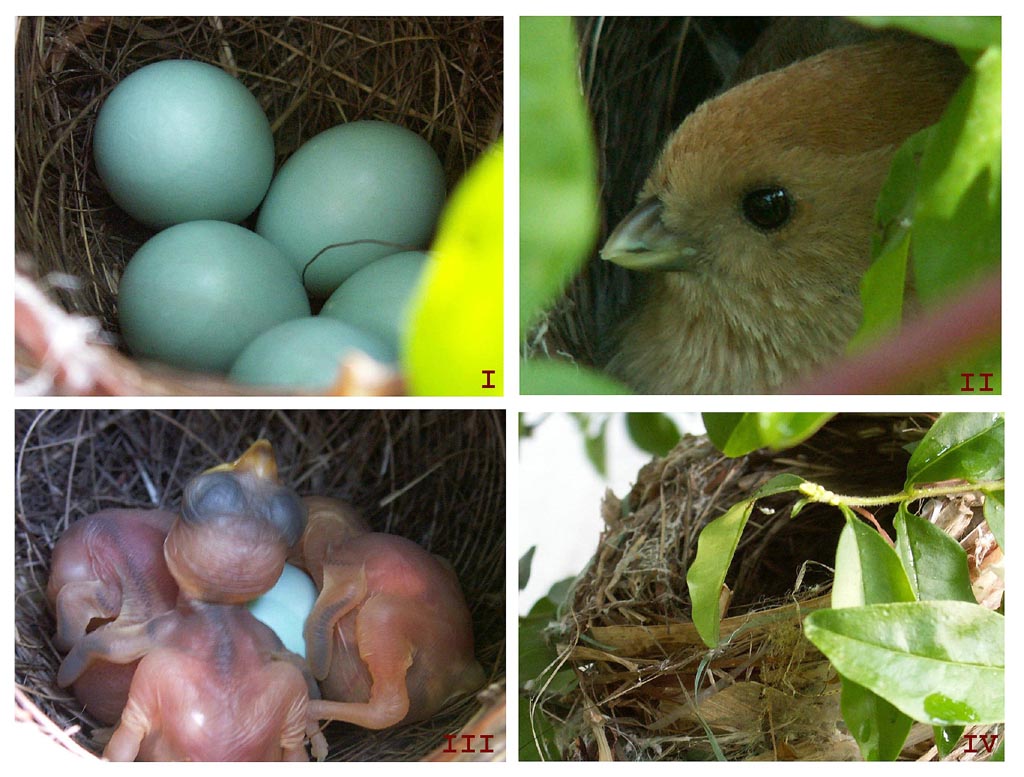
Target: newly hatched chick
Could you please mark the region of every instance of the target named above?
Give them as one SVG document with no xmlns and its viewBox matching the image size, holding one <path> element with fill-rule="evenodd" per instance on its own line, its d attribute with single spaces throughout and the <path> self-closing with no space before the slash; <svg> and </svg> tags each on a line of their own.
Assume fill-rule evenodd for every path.
<svg viewBox="0 0 1024 777">
<path fill-rule="evenodd" d="M 839 356 L 860 320 L 859 281 L 869 263 L 874 205 L 896 148 L 912 134 L 937 120 L 966 70 L 955 52 L 926 41 L 907 37 L 888 37 L 861 44 L 841 46 L 745 81 L 697 108 L 669 138 L 639 197 L 639 204 L 608 237 L 601 257 L 634 270 L 658 272 L 622 326 L 621 338 L 607 370 L 644 393 L 762 393 L 786 389 L 787 381 Z"/>
<path fill-rule="evenodd" d="M 194 478 L 185 488 L 180 517 L 173 525 L 163 546 L 167 565 L 180 590 L 176 608 L 109 642 L 86 637 L 77 643 L 61 667 L 61 683 L 71 682 L 96 659 L 123 664 L 141 659 L 132 681 L 128 702 L 104 755 L 112 760 L 306 760 L 304 742 L 308 735 L 321 754 L 327 748 L 310 723 L 307 708 L 310 694 L 318 695 L 311 676 L 307 676 L 302 659 L 286 650 L 275 634 L 240 605 L 271 589 L 281 572 L 289 547 L 298 541 L 304 527 L 305 510 L 295 493 L 279 484 L 272 450 L 267 442 L 259 441 L 236 462 L 216 467 Z"/>
<path fill-rule="evenodd" d="M 310 701 L 310 715 L 317 720 L 341 720 L 374 729 L 427 719 L 443 708 L 449 700 L 479 688 L 486 679 L 474 655 L 471 617 L 452 565 L 404 537 L 366 531 L 366 524 L 350 506 L 339 500 L 315 497 L 306 502 L 311 509 L 303 543 L 303 564 L 322 592 L 305 626 L 307 660 L 320 684 L 324 701 Z"/>
<path fill-rule="evenodd" d="M 173 609 L 178 589 L 166 566 L 163 555 L 163 543 L 176 516 L 169 511 L 112 509 L 87 516 L 72 524 L 54 546 L 46 595 L 56 618 L 55 644 L 62 651 L 70 650 L 89 633 L 97 643 L 110 643 L 137 629 L 155 616 Z M 78 677 L 71 688 L 86 709 L 101 722 L 112 724 L 117 721 L 126 702 L 136 663 L 125 665 L 99 661 Z"/>
</svg>

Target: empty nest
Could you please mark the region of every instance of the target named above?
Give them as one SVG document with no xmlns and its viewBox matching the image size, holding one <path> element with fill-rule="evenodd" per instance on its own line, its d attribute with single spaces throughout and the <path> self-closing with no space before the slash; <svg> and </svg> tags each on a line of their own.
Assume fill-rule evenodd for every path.
<svg viewBox="0 0 1024 777">
<path fill-rule="evenodd" d="M 667 455 L 644 466 L 624 500 L 608 492 L 601 508 L 605 526 L 595 555 L 575 583 L 547 636 L 557 646 L 558 658 L 531 687 L 541 694 L 532 701 L 532 714 L 545 716 L 554 728 L 561 757 L 570 760 L 713 760 L 720 756 L 730 760 L 860 760 L 858 747 L 843 725 L 839 705 L 840 680 L 822 654 L 802 636 L 801 621 L 813 609 L 828 607 L 836 547 L 844 522 L 838 509 L 812 503 L 791 520 L 788 514 L 799 496 L 789 493 L 757 501 L 725 581 L 732 594 L 724 614 L 721 645 L 709 653 L 692 624 L 686 577 L 702 528 L 779 473 L 792 472 L 838 493 L 869 496 L 901 492 L 909 456 L 903 446 L 921 437 L 932 421 L 926 416 L 839 415 L 803 445 L 777 455 L 761 451 L 736 459 L 725 458 L 704 437 L 687 437 Z M 924 504 L 922 514 L 945 511 L 937 521 L 971 551 L 985 527 L 977 493 Z M 902 752 L 902 759 L 936 758 L 931 727 L 916 723 Z M 545 694 L 541 689 L 567 668 L 576 676 L 570 690 Z M 895 507 L 874 514 L 891 537 Z M 982 756 L 958 748 L 950 758 L 965 761 Z M 978 727 L 974 733 L 990 733 L 994 727 Z"/>
</svg>

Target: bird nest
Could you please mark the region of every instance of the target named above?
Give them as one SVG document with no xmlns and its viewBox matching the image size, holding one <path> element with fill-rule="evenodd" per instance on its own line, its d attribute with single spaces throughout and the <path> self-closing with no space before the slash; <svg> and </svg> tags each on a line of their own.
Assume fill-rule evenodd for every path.
<svg viewBox="0 0 1024 777">
<path fill-rule="evenodd" d="M 15 657 L 16 719 L 32 723 L 19 729 L 45 733 L 49 751 L 73 751 L 91 758 L 102 752 L 106 733 L 55 680 L 61 657 L 52 642 L 55 622 L 47 607 L 45 592 L 53 544 L 72 521 L 105 508 L 177 508 L 184 483 L 193 475 L 217 463 L 234 459 L 259 437 L 272 441 L 283 479 L 302 495 L 319 494 L 346 498 L 362 512 L 374 530 L 406 536 L 454 564 L 472 613 L 477 656 L 489 680 L 483 691 L 465 699 L 426 722 L 376 732 L 336 722 L 326 728 L 331 760 L 411 760 L 452 757 L 436 751 L 451 750 L 445 734 L 493 734 L 489 748 L 477 746 L 469 758 L 500 759 L 504 751 L 505 599 L 505 425 L 501 411 L 133 411 L 45 410 L 16 412 Z"/>
<path fill-rule="evenodd" d="M 16 125 L 17 377 L 25 392 L 128 394 L 238 393 L 242 390 L 222 380 L 142 365 L 127 357 L 120 340 L 116 312 L 117 286 L 125 265 L 139 246 L 154 234 L 115 207 L 92 164 L 92 135 L 96 116 L 105 97 L 122 78 L 152 61 L 185 58 L 213 63 L 235 76 L 254 94 L 272 123 L 278 165 L 304 141 L 338 123 L 368 119 L 397 123 L 423 136 L 440 156 L 450 188 L 500 132 L 502 119 L 502 20 L 491 18 L 193 18 L 20 18 L 16 30 Z"/>
<path fill-rule="evenodd" d="M 758 452 L 738 459 L 724 458 L 705 438 L 688 437 L 663 458 L 653 460 L 641 470 L 631 491 L 622 501 L 609 492 L 601 506 L 605 525 L 596 553 L 570 591 L 557 622 L 546 633 L 558 649 L 558 659 L 530 686 L 541 693 L 532 710 L 553 725 L 561 757 L 571 760 L 819 760 L 858 760 L 858 747 L 841 722 L 839 679 L 826 658 L 802 635 L 801 619 L 814 609 L 828 607 L 836 545 L 844 522 L 838 509 L 812 503 L 791 520 L 788 514 L 798 496 L 784 494 L 759 500 L 742 537 L 726 581 L 732 600 L 723 601 L 722 644 L 710 653 L 693 627 L 686 577 L 703 527 L 776 475 L 788 471 L 843 494 L 878 495 L 902 490 L 909 455 L 902 446 L 921 437 L 931 421 L 924 417 L 839 416 L 805 444 L 779 455 Z M 970 494 L 925 505 L 923 515 L 943 511 L 935 520 L 972 551 L 984 526 L 979 495 Z M 936 758 L 931 727 L 916 723 L 901 754 L 902 759 Z M 893 511 L 877 510 L 876 518 L 891 536 Z M 981 757 L 961 747 L 951 757 L 961 761 Z M 570 669 L 576 682 L 565 681 L 565 669 Z M 974 733 L 990 733 L 994 727 L 978 727 Z M 569 690 L 541 691 L 545 685 Z"/>
</svg>

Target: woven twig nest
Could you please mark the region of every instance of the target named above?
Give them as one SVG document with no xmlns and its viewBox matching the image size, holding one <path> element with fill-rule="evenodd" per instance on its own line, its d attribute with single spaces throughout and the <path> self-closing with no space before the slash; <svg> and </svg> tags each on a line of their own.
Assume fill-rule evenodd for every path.
<svg viewBox="0 0 1024 777">
<path fill-rule="evenodd" d="M 828 606 L 836 544 L 844 522 L 837 509 L 813 503 L 791 520 L 788 513 L 798 497 L 788 494 L 758 500 L 726 579 L 732 599 L 723 603 L 722 644 L 710 653 L 693 627 L 685 577 L 703 527 L 779 473 L 795 473 L 840 493 L 870 495 L 901 491 L 909 455 L 901 446 L 920 437 L 930 422 L 926 418 L 855 416 L 838 417 L 804 445 L 776 456 L 761 452 L 735 459 L 724 458 L 705 438 L 687 437 L 669 454 L 643 467 L 629 496 L 621 500 L 608 492 L 601 509 L 606 524 L 596 553 L 571 590 L 560 620 L 550 634 L 560 656 L 531 687 L 541 701 L 533 703 L 533 714 L 546 716 L 554 727 L 561 756 L 571 760 L 712 760 L 717 746 L 726 760 L 857 760 L 859 748 L 842 723 L 839 704 L 840 680 L 825 657 L 802 635 L 801 620 L 812 610 Z M 993 606 L 998 606 L 1001 581 L 983 579 L 979 547 L 992 537 L 983 521 L 980 495 L 970 494 L 926 504 L 923 511 L 970 550 L 979 578 L 976 587 L 998 586 Z M 935 758 L 932 728 L 916 723 L 901 756 L 906 759 Z M 565 668 L 573 670 L 578 684 L 562 696 L 542 692 L 546 683 Z M 891 535 L 893 511 L 877 510 L 876 517 Z M 984 755 L 966 752 L 966 744 L 950 757 L 966 761 Z M 972 733 L 991 733 L 993 727 L 980 727 Z"/>
<path fill-rule="evenodd" d="M 130 219 L 112 203 L 96 172 L 92 152 L 93 124 L 104 98 L 122 78 L 151 61 L 184 58 L 213 63 L 238 78 L 256 97 L 272 124 L 278 165 L 304 141 L 338 123 L 367 119 L 395 122 L 423 136 L 440 156 L 450 188 L 500 132 L 502 117 L 502 23 L 500 19 L 450 18 L 135 18 L 20 18 L 16 33 L 16 128 L 17 376 L 26 393 L 179 394 L 250 393 L 225 381 L 138 363 L 126 357 L 121 346 L 115 306 L 119 277 L 134 251 L 154 233 Z M 348 380 L 350 391 L 393 391 L 394 385 L 359 371 Z"/>
<path fill-rule="evenodd" d="M 445 734 L 493 734 L 487 754 L 477 738 L 475 752 L 460 756 L 492 761 L 504 753 L 505 582 L 505 533 L 504 414 L 492 411 L 239 411 L 21 411 L 16 414 L 15 657 L 16 717 L 35 733 L 42 731 L 54 751 L 99 755 L 105 734 L 69 692 L 55 684 L 61 657 L 52 642 L 55 625 L 45 599 L 51 548 L 70 522 L 101 509 L 131 507 L 177 509 L 184 483 L 196 473 L 222 461 L 233 460 L 254 440 L 263 436 L 273 443 L 283 478 L 301 494 L 324 494 L 347 499 L 361 510 L 375 530 L 406 536 L 454 564 L 472 613 L 477 657 L 487 674 L 488 686 L 426 722 L 377 732 L 339 723 L 326 727 L 331 760 L 419 760 L 449 748 Z"/>
</svg>

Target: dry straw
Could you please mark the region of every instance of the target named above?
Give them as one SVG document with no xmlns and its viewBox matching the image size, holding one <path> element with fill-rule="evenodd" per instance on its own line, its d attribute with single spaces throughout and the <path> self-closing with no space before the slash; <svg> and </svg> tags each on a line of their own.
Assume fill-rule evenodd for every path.
<svg viewBox="0 0 1024 777">
<path fill-rule="evenodd" d="M 55 686 L 60 657 L 51 642 L 55 624 L 44 599 L 52 545 L 72 521 L 101 509 L 127 507 L 176 509 L 186 479 L 216 463 L 236 458 L 254 440 L 264 436 L 274 445 L 283 479 L 303 494 L 326 494 L 348 499 L 362 511 L 375 530 L 404 535 L 454 563 L 472 612 L 477 656 L 487 673 L 488 685 L 480 694 L 467 698 L 430 721 L 378 732 L 332 723 L 326 730 L 332 760 L 418 760 L 446 747 L 445 734 L 492 734 L 490 753 L 461 754 L 462 758 L 494 760 L 504 753 L 505 579 L 505 532 L 504 417 L 496 411 L 236 411 L 21 411 L 16 414 L 15 655 L 16 719 L 47 737 L 50 750 L 95 756 L 102 751 L 104 734 L 68 691 Z"/>
<path fill-rule="evenodd" d="M 722 644 L 710 654 L 693 627 L 685 578 L 701 529 L 778 473 L 794 472 L 840 493 L 868 496 L 901 491 L 909 458 L 902 445 L 920 438 L 930 422 L 927 418 L 849 415 L 838 417 L 804 445 L 776 456 L 759 453 L 736 459 L 723 458 L 704 438 L 689 437 L 667 455 L 643 467 L 631 492 L 621 501 L 609 492 L 602 507 L 605 527 L 596 553 L 574 585 L 557 622 L 547 632 L 559 655 L 532 688 L 572 688 L 543 696 L 532 704 L 533 717 L 553 724 L 561 757 L 583 760 L 711 760 L 716 746 L 727 760 L 856 760 L 859 750 L 841 722 L 838 678 L 825 658 L 802 636 L 800 620 L 812 610 L 828 606 L 836 544 L 843 522 L 838 509 L 813 503 L 790 521 L 789 512 L 797 497 L 787 494 L 760 500 L 745 530 L 726 581 L 731 591 L 721 628 Z M 968 548 L 973 569 L 984 585 L 992 586 L 997 607 L 1002 581 L 981 571 L 993 549 L 977 493 L 922 505 L 922 511 Z M 916 723 L 901 756 L 905 759 L 936 759 L 932 728 Z M 891 536 L 893 511 L 875 511 Z M 967 761 L 984 755 L 960 748 L 952 757 Z M 973 733 L 991 733 L 993 727 L 981 727 Z"/>
<path fill-rule="evenodd" d="M 338 123 L 363 119 L 385 120 L 404 126 L 423 136 L 440 156 L 450 188 L 502 129 L 502 20 L 475 18 L 189 18 L 49 17 L 18 19 L 16 34 L 16 142 L 17 356 L 18 378 L 26 392 L 150 394 L 237 393 L 239 389 L 223 381 L 140 365 L 98 342 L 118 343 L 115 291 L 126 262 L 152 233 L 123 214 L 105 192 L 92 163 L 92 130 L 100 104 L 122 78 L 152 61 L 185 58 L 211 62 L 235 76 L 252 91 L 271 120 L 279 164 L 305 140 Z"/>
</svg>

